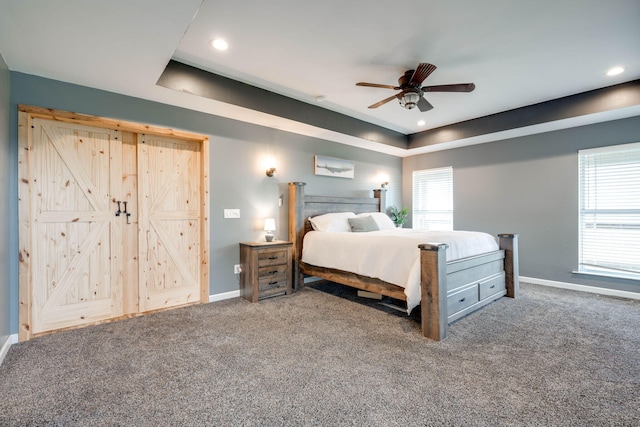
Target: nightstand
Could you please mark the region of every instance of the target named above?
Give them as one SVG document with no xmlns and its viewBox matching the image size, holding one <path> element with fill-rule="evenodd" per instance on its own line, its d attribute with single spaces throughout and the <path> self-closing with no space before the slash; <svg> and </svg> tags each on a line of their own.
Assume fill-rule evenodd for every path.
<svg viewBox="0 0 640 427">
<path fill-rule="evenodd" d="M 292 293 L 292 243 L 287 241 L 276 241 L 268 242 L 248 242 L 240 243 L 240 262 L 242 270 L 240 274 L 240 296 L 251 302 L 256 302 L 260 299 Z"/>
</svg>

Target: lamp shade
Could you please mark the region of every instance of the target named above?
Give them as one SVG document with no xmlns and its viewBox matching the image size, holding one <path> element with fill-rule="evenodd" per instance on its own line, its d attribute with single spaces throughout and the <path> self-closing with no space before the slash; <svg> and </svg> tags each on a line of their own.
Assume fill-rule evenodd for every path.
<svg viewBox="0 0 640 427">
<path fill-rule="evenodd" d="M 272 218 L 266 218 L 265 221 L 264 226 L 264 230 L 267 231 L 272 231 L 276 230 L 275 224 L 275 220 Z"/>
</svg>

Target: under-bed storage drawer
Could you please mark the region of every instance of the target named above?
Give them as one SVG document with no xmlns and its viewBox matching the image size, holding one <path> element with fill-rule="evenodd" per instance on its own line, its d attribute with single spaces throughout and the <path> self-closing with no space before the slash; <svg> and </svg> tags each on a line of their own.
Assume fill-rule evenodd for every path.
<svg viewBox="0 0 640 427">
<path fill-rule="evenodd" d="M 449 295 L 448 294 L 447 301 L 448 314 L 453 314 L 458 312 L 478 302 L 479 301 L 478 286 L 474 285 Z"/>
<path fill-rule="evenodd" d="M 497 293 L 506 291 L 505 280 L 505 273 L 501 273 L 484 280 L 479 283 L 479 296 L 480 300 L 482 300 L 496 294 Z"/>
<path fill-rule="evenodd" d="M 494 300 L 499 298 L 506 293 L 505 278 L 505 273 L 501 272 L 484 278 L 480 280 L 458 288 L 448 294 L 447 298 L 448 318 L 449 323 L 473 311 L 478 307 L 489 303 Z"/>
</svg>

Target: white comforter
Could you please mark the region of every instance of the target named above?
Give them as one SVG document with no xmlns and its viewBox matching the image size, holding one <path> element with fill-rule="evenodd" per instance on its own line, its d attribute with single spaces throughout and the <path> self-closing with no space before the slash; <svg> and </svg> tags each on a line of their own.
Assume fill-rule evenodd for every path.
<svg viewBox="0 0 640 427">
<path fill-rule="evenodd" d="M 420 251 L 417 245 L 428 243 L 445 243 L 449 246 L 446 252 L 448 261 L 499 250 L 495 237 L 485 233 L 465 231 L 424 231 L 409 229 L 395 229 L 369 232 L 348 232 L 344 233 L 311 231 L 304 236 L 302 261 L 311 265 L 342 270 L 380 279 L 405 288 L 408 313 L 420 303 Z"/>
</svg>

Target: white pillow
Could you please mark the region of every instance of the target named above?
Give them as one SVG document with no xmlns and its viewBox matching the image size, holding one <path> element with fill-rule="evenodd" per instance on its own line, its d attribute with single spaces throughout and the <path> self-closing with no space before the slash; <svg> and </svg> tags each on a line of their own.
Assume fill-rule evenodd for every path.
<svg viewBox="0 0 640 427">
<path fill-rule="evenodd" d="M 377 224 L 379 229 L 381 230 L 396 229 L 395 225 L 389 216 L 382 212 L 372 212 L 368 213 L 362 213 L 357 215 L 357 217 L 361 217 L 370 216 L 375 220 Z"/>
<path fill-rule="evenodd" d="M 352 212 L 341 212 L 339 213 L 330 213 L 317 216 L 310 219 L 313 229 L 317 231 L 332 232 L 352 232 L 347 218 L 354 218 L 357 216 Z"/>
</svg>

